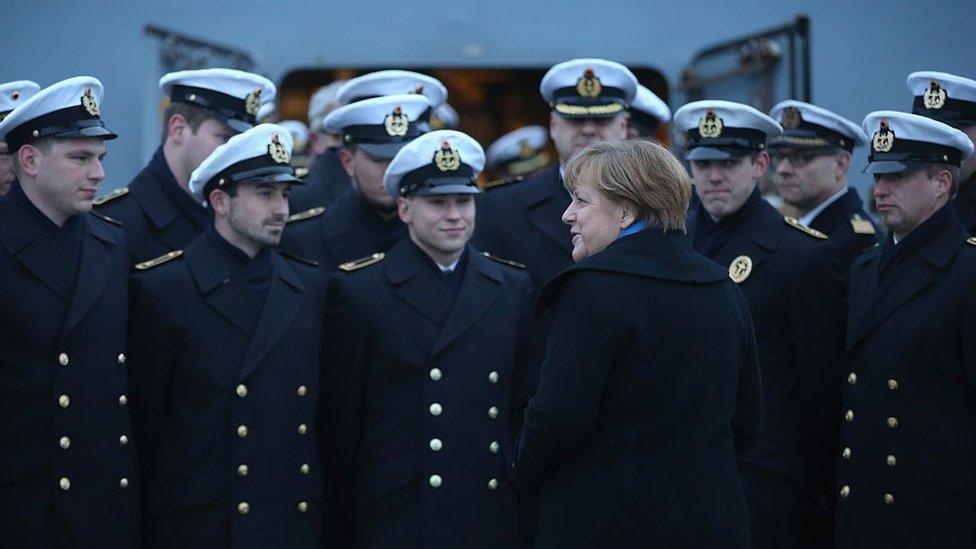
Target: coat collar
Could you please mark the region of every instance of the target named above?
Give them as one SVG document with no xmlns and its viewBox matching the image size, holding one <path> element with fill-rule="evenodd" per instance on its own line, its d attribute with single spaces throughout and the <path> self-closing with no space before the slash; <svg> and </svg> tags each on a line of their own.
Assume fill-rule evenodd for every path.
<svg viewBox="0 0 976 549">
<path fill-rule="evenodd" d="M 833 233 L 842 223 L 848 222 L 853 214 L 861 214 L 864 219 L 869 220 L 863 209 L 863 203 L 856 189 L 849 187 L 845 193 L 835 201 L 830 204 L 813 219 L 809 225 L 810 227 L 829 235 Z"/>
<path fill-rule="evenodd" d="M 572 249 L 571 238 L 568 227 L 561 220 L 562 215 L 571 202 L 567 191 L 563 185 L 557 164 L 518 184 L 525 187 L 524 203 L 530 223 L 551 239 L 566 253 L 570 253 Z"/>
<path fill-rule="evenodd" d="M 258 367 L 270 351 L 285 335 L 302 308 L 306 287 L 292 265 L 274 251 L 272 257 L 272 274 L 270 287 L 252 339 L 245 356 L 245 360 L 239 375 L 241 381 Z"/>
</svg>

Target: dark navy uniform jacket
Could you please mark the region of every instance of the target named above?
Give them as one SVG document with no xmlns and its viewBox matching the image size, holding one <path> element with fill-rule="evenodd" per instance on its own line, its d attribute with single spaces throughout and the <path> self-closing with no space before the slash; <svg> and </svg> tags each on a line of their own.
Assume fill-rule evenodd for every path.
<svg viewBox="0 0 976 549">
<path fill-rule="evenodd" d="M 976 174 L 975 174 L 961 184 L 957 195 L 953 200 L 955 211 L 958 219 L 969 234 L 976 234 Z"/>
<path fill-rule="evenodd" d="M 121 229 L 89 213 L 72 217 L 59 229 L 31 204 L 15 180 L 8 194 L 0 202 L 0 419 L 0 545 L 7 547 L 55 548 L 68 547 L 138 547 L 139 500 L 135 450 L 131 440 L 127 375 L 132 363 L 124 353 L 126 345 L 128 257 Z"/>
<path fill-rule="evenodd" d="M 481 250 L 524 264 L 536 287 L 541 287 L 547 280 L 572 263 L 572 242 L 569 227 L 560 220 L 570 202 L 570 195 L 563 185 L 557 164 L 521 181 L 488 189 L 478 200 L 476 227 L 473 243 Z"/>
<path fill-rule="evenodd" d="M 894 246 L 891 240 L 858 259 L 851 270 L 851 297 L 847 344 L 847 363 L 840 451 L 838 457 L 837 547 L 944 548 L 976 548 L 976 248 L 947 205 Z"/>
<path fill-rule="evenodd" d="M 738 257 L 747 256 L 752 262 L 751 273 L 739 285 L 748 300 L 754 321 L 763 378 L 763 393 L 766 413 L 758 441 L 752 450 L 740 456 L 740 460 L 788 479 L 798 485 L 803 483 L 805 475 L 819 475 L 834 462 L 828 455 L 836 445 L 836 411 L 839 406 L 846 301 L 834 249 L 828 242 L 786 222 L 781 215 L 755 191 L 740 210 L 717 224 L 713 223 L 699 202 L 689 213 L 688 228 L 697 250 L 726 268 Z M 822 479 L 811 478 L 810 487 L 821 485 Z"/>
<path fill-rule="evenodd" d="M 122 222 L 129 246 L 132 264 L 152 259 L 174 250 L 183 249 L 211 223 L 209 211 L 198 203 L 180 187 L 166 163 L 161 146 L 149 163 L 132 181 L 126 188 L 120 189 L 96 200 L 95 211 Z"/>
<path fill-rule="evenodd" d="M 211 229 L 193 241 L 179 257 L 132 275 L 131 357 L 139 366 L 132 374 L 133 420 L 145 482 L 145 536 L 151 547 L 197 548 L 228 547 L 314 547 L 321 541 L 321 473 L 317 444 L 317 418 L 324 310 L 324 288 L 317 270 L 266 250 L 251 261 L 266 261 L 264 272 L 232 254 L 228 244 Z"/>
<path fill-rule="evenodd" d="M 856 189 L 852 187 L 837 200 L 829 205 L 812 220 L 810 227 L 828 235 L 830 241 L 837 250 L 841 272 L 846 274 L 854 260 L 877 242 L 881 231 L 864 210 L 862 201 Z"/>
<path fill-rule="evenodd" d="M 344 191 L 350 187 L 350 179 L 339 158 L 339 148 L 330 148 L 318 156 L 309 168 L 309 172 L 303 179 L 305 185 L 295 185 L 289 198 L 290 212 L 296 214 L 318 207 L 328 207 L 337 200 Z"/>
<path fill-rule="evenodd" d="M 323 438 L 332 495 L 326 499 L 342 506 L 338 513 L 347 541 L 336 546 L 379 548 L 511 548 L 517 545 L 518 506 L 510 478 L 513 394 L 520 392 L 520 337 L 531 311 L 531 283 L 523 271 L 485 258 L 469 245 L 463 255 L 461 280 L 445 279 L 430 259 L 408 237 L 392 248 L 383 261 L 349 273 L 340 272 L 329 281 L 328 362 L 324 381 L 328 417 Z"/>
<path fill-rule="evenodd" d="M 650 228 L 614 241 L 607 249 L 571 266 L 543 287 L 539 306 L 554 308 L 552 327 L 537 396 L 529 403 L 519 441 L 516 466 L 519 476 L 539 484 L 539 525 L 535 548 L 652 547 L 749 547 L 748 515 L 734 455 L 751 446 L 759 432 L 761 415 L 761 386 L 752 321 L 744 295 L 729 278 L 726 270 L 694 252 L 687 235 Z"/>
<path fill-rule="evenodd" d="M 281 248 L 298 256 L 317 261 L 324 272 L 333 272 L 338 265 L 375 253 L 387 251 L 407 234 L 406 227 L 395 214 L 391 220 L 382 220 L 368 203 L 350 186 L 323 215 L 287 224 Z"/>
</svg>

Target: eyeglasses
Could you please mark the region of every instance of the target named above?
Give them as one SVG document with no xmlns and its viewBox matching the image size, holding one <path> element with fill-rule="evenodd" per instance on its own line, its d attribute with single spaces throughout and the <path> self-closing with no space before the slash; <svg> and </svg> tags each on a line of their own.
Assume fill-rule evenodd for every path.
<svg viewBox="0 0 976 549">
<path fill-rule="evenodd" d="M 770 158 L 773 164 L 778 164 L 784 160 L 789 160 L 790 164 L 795 167 L 803 167 L 816 158 L 824 156 L 829 156 L 833 152 L 792 152 L 770 151 Z"/>
</svg>

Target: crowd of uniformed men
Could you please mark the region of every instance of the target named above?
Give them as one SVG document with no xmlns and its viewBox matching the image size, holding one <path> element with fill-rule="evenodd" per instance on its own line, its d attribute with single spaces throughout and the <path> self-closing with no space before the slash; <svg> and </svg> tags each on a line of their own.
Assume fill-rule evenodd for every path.
<svg viewBox="0 0 976 549">
<path fill-rule="evenodd" d="M 691 102 L 674 113 L 618 62 L 579 58 L 553 66 L 540 83 L 541 99 L 551 107 L 549 126 L 518 129 L 484 150 L 457 127 L 444 85 L 432 77 L 408 71 L 380 71 L 324 87 L 309 102 L 308 173 L 300 178 L 290 163 L 294 140 L 286 127 L 259 122 L 258 111 L 274 102 L 275 85 L 259 75 L 224 68 L 169 73 L 158 82 L 167 99 L 159 149 L 129 184 L 97 198 L 107 141 L 117 138 L 99 117 L 104 88 L 95 77 L 74 77 L 43 88 L 26 80 L 0 85 L 0 289 L 0 545 L 7 547 L 530 547 L 535 484 L 519 477 L 518 432 L 542 364 L 548 319 L 534 312 L 533 296 L 546 281 L 572 263 L 570 232 L 560 219 L 572 200 L 561 181 L 571 156 L 598 140 L 650 139 L 659 123 L 676 125 L 695 188 L 686 228 L 696 251 L 721 265 L 746 296 L 754 321 L 762 383 L 763 421 L 754 445 L 736 449 L 753 547 L 976 547 L 976 290 L 976 159 L 976 81 L 941 72 L 909 74 L 904 112 L 877 111 L 856 124 L 823 107 L 793 100 L 777 104 L 768 115 L 742 104 L 715 100 Z M 878 226 L 848 181 L 853 149 L 868 146 Z M 763 198 L 757 183 L 768 176 L 797 217 L 786 217 Z M 485 164 L 505 181 L 478 187 Z M 551 164 L 545 151 L 550 138 L 559 157 Z M 656 308 L 634 294 L 633 307 Z"/>
</svg>

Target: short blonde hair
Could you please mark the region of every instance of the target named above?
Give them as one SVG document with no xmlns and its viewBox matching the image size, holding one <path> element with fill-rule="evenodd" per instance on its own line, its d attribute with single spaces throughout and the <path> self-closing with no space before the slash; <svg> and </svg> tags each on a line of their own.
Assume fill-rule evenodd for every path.
<svg viewBox="0 0 976 549">
<path fill-rule="evenodd" d="M 646 220 L 653 226 L 660 226 L 665 232 L 675 230 L 686 232 L 685 222 L 692 190 L 690 177 L 682 164 L 667 148 L 648 140 L 632 140 L 628 141 L 604 141 L 593 143 L 572 158 L 565 167 L 565 186 L 571 193 L 580 181 L 590 181 L 610 199 L 619 202 L 628 202 L 637 209 L 638 218 Z"/>
</svg>

